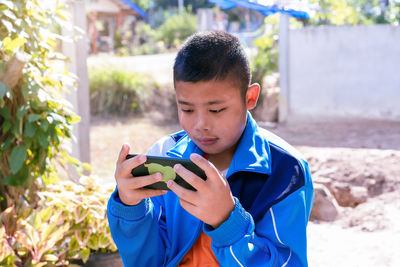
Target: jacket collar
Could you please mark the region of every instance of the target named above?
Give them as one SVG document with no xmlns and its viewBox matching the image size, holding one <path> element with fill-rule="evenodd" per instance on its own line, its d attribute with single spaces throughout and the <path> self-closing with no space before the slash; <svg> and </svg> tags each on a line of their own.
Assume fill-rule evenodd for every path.
<svg viewBox="0 0 400 267">
<path fill-rule="evenodd" d="M 271 156 L 268 141 L 264 138 L 250 112 L 247 113 L 247 121 L 245 129 L 240 139 L 228 171 L 227 177 L 231 176 L 234 172 L 244 171 L 262 173 L 267 174 L 271 174 Z M 168 156 L 180 158 L 189 159 L 191 153 L 196 153 L 202 155 L 204 154 L 199 147 L 191 140 L 186 133 L 167 153 Z"/>
</svg>

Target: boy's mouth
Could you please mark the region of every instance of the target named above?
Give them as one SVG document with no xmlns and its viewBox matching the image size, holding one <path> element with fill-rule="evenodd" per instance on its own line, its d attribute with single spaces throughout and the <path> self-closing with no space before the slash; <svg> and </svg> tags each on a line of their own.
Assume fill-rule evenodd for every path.
<svg viewBox="0 0 400 267">
<path fill-rule="evenodd" d="M 218 138 L 214 137 L 215 138 L 196 138 L 197 140 L 201 145 L 208 146 L 215 144 L 217 142 Z"/>
</svg>

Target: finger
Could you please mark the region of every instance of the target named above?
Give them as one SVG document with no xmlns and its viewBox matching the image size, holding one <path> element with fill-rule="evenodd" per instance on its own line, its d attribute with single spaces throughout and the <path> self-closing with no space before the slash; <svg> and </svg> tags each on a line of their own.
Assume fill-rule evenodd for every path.
<svg viewBox="0 0 400 267">
<path fill-rule="evenodd" d="M 126 159 L 126 157 L 129 153 L 130 149 L 130 145 L 126 143 L 122 145 L 117 161 L 117 165 L 119 165 L 123 163 Z"/>
<path fill-rule="evenodd" d="M 132 170 L 133 169 L 146 162 L 147 158 L 146 155 L 138 155 L 134 157 L 124 161 L 119 167 L 122 172 L 125 173 L 130 173 Z"/>
<path fill-rule="evenodd" d="M 182 207 L 183 208 L 191 214 L 196 217 L 197 217 L 198 212 L 199 208 L 191 203 L 182 199 L 181 197 L 179 200 L 180 204 Z"/>
<path fill-rule="evenodd" d="M 160 173 L 154 173 L 156 174 L 131 178 L 125 178 L 120 180 L 122 181 L 119 181 L 119 187 L 123 186 L 124 188 L 133 189 L 137 189 L 142 188 L 148 185 L 158 182 L 162 180 L 162 174 Z"/>
<path fill-rule="evenodd" d="M 201 156 L 197 154 L 194 153 L 190 155 L 190 158 L 193 163 L 194 163 L 204 171 L 207 177 L 207 179 L 215 179 L 215 177 L 221 176 L 220 173 L 213 164 Z"/>
<path fill-rule="evenodd" d="M 175 182 L 171 180 L 170 179 L 167 183 L 168 188 L 172 191 L 180 198 L 190 203 L 195 204 L 196 202 L 197 196 L 197 192 L 187 189 L 179 185 Z"/>
<path fill-rule="evenodd" d="M 142 198 L 148 198 L 156 196 L 162 195 L 168 192 L 168 190 L 149 189 L 148 189 L 139 189 L 138 195 Z"/>
<path fill-rule="evenodd" d="M 207 185 L 205 181 L 198 176 L 196 175 L 192 172 L 188 170 L 183 166 L 180 164 L 176 164 L 174 167 L 174 171 L 197 190 L 201 192 L 204 190 Z"/>
</svg>

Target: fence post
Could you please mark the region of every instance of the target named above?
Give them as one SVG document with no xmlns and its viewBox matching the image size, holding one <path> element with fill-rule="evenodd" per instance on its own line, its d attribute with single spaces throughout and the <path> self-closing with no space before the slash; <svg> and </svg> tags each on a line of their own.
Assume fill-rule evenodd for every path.
<svg viewBox="0 0 400 267">
<path fill-rule="evenodd" d="M 72 37 L 73 41 L 72 43 L 64 41 L 62 47 L 63 54 L 69 58 L 70 58 L 71 62 L 67 64 L 70 72 L 76 75 L 78 78 L 77 88 L 70 88 L 70 92 L 66 97 L 73 105 L 74 112 L 81 117 L 81 121 L 77 124 L 73 125 L 73 133 L 75 137 L 72 141 L 72 156 L 76 157 L 82 162 L 90 163 L 90 114 L 89 91 L 88 73 L 87 70 L 88 42 L 86 33 L 87 27 L 85 7 L 85 1 L 69 1 L 70 6 L 69 9 L 71 16 L 72 29 L 67 29 L 63 28 L 63 34 Z M 82 30 L 77 32 L 76 27 Z"/>
<path fill-rule="evenodd" d="M 289 114 L 290 104 L 289 97 L 290 93 L 289 74 L 289 15 L 281 12 L 279 22 L 279 84 L 280 88 L 279 101 L 279 108 L 278 121 L 282 122 L 286 121 Z"/>
</svg>

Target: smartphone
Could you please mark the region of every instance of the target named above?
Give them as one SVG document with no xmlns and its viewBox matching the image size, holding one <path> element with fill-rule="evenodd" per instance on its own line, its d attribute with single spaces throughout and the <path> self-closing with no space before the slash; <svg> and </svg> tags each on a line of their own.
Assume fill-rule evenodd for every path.
<svg viewBox="0 0 400 267">
<path fill-rule="evenodd" d="M 180 164 L 184 167 L 198 176 L 204 180 L 208 179 L 207 178 L 205 172 L 190 160 L 173 158 L 169 157 L 152 156 L 146 155 L 147 159 L 145 163 L 140 165 L 132 170 L 131 172 L 134 177 L 140 176 L 144 176 L 159 172 L 163 175 L 163 180 L 144 187 L 146 188 L 155 189 L 170 190 L 167 186 L 166 182 L 169 180 L 174 180 L 178 184 L 183 187 L 190 190 L 196 191 L 196 189 L 194 188 L 175 172 L 173 168 L 175 164 Z M 126 158 L 127 159 L 137 156 L 137 154 L 128 154 Z"/>
</svg>

